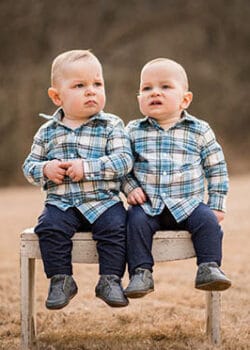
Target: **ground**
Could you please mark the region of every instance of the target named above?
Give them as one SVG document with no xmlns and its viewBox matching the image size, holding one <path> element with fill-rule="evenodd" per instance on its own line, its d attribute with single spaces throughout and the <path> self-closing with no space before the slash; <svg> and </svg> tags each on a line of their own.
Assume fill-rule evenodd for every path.
<svg viewBox="0 0 250 350">
<path fill-rule="evenodd" d="M 204 334 L 205 316 L 205 293 L 193 288 L 196 267 L 194 259 L 184 261 L 156 264 L 154 272 L 155 284 L 155 292 L 142 299 L 132 300 L 127 308 L 113 309 L 95 297 L 94 290 L 98 277 L 98 266 L 74 264 L 74 275 L 79 288 L 79 293 L 64 310 L 50 311 L 45 309 L 44 302 L 47 294 L 48 282 L 44 275 L 41 261 L 37 265 L 36 297 L 39 350 L 92 350 L 184 350 L 189 349 L 206 350 L 211 349 Z M 250 342 L 249 327 L 250 322 L 249 297 L 250 275 L 249 261 L 250 241 L 249 231 L 250 225 L 249 203 L 250 191 L 250 175 L 244 176 L 236 176 L 231 179 L 231 189 L 228 201 L 228 213 L 223 224 L 224 236 L 224 250 L 223 269 L 232 280 L 233 285 L 229 290 L 222 293 L 222 313 L 221 317 L 222 333 L 222 343 L 220 350 L 248 350 Z M 19 235 L 22 229 L 34 225 L 43 205 L 43 196 L 38 188 L 29 187 L 0 188 L 0 218 L 1 222 L 0 269 L 0 350 L 20 350 L 19 243 Z M 124 279 L 124 286 L 128 282 L 127 275 Z"/>
</svg>

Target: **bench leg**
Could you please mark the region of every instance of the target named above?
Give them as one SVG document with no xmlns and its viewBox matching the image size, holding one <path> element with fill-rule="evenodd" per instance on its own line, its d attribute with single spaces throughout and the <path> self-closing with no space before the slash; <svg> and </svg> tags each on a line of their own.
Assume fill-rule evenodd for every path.
<svg viewBox="0 0 250 350">
<path fill-rule="evenodd" d="M 35 259 L 31 259 L 27 257 L 21 255 L 21 277 L 20 275 L 21 283 L 21 350 L 27 350 L 34 349 L 35 345 L 36 333 L 36 318 L 34 305 L 35 297 Z"/>
<path fill-rule="evenodd" d="M 206 331 L 212 344 L 215 345 L 220 345 L 220 319 L 221 301 L 221 297 L 220 292 L 212 291 L 210 292 L 206 292 Z"/>
</svg>

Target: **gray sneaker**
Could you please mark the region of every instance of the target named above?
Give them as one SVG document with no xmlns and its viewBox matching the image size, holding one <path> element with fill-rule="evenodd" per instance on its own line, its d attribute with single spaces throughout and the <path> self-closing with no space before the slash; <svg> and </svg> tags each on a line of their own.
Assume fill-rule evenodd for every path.
<svg viewBox="0 0 250 350">
<path fill-rule="evenodd" d="M 227 289 L 231 286 L 231 282 L 220 269 L 216 262 L 210 262 L 208 263 L 203 263 L 198 266 L 198 269 L 195 281 L 195 288 L 208 291 L 222 291 Z"/>
<path fill-rule="evenodd" d="M 76 284 L 72 276 L 63 274 L 57 274 L 52 277 L 50 283 L 49 291 L 47 299 L 45 304 L 48 309 L 60 309 L 66 306 L 70 301 L 77 293 L 78 289 Z"/>
<path fill-rule="evenodd" d="M 123 289 L 121 285 L 121 279 L 116 275 L 101 275 L 97 285 L 95 289 L 96 296 L 106 302 L 109 306 L 116 307 L 122 307 L 127 306 L 129 302 L 125 295 L 124 294 Z"/>
<path fill-rule="evenodd" d="M 147 269 L 140 268 L 136 268 L 134 273 L 131 277 L 130 281 L 127 287 L 124 292 L 125 295 L 130 298 L 139 298 L 144 296 L 149 293 L 154 291 L 154 283 L 151 271 Z"/>
</svg>

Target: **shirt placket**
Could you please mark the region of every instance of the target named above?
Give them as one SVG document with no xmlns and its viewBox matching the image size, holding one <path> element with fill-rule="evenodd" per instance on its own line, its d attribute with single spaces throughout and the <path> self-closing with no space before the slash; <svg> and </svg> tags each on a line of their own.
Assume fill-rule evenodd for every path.
<svg viewBox="0 0 250 350">
<path fill-rule="evenodd" d="M 169 156 L 168 143 L 168 132 L 166 131 L 161 131 L 160 136 L 159 151 L 158 153 L 159 157 L 158 161 L 160 165 L 160 196 L 161 198 L 164 202 L 166 205 L 166 200 L 169 194 L 169 191 L 168 186 L 170 174 L 169 167 L 170 165 L 168 160 Z"/>
<path fill-rule="evenodd" d="M 71 130 L 68 135 L 67 140 L 68 146 L 67 144 L 68 152 L 67 156 L 68 160 L 71 160 L 78 159 L 79 157 L 77 149 L 78 140 L 77 142 L 78 137 L 77 130 Z M 78 206 L 81 204 L 81 201 L 78 194 L 77 196 L 76 194 L 79 193 L 79 187 L 78 183 L 76 183 L 72 182 L 71 184 L 70 182 L 70 188 L 72 196 L 72 205 L 77 207 Z"/>
</svg>

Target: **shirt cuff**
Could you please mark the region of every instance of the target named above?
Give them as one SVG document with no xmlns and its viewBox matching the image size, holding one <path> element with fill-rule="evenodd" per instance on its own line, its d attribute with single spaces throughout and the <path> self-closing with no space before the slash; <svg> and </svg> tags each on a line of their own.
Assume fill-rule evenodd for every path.
<svg viewBox="0 0 250 350">
<path fill-rule="evenodd" d="M 43 169 L 44 167 L 47 163 L 47 161 L 45 161 L 43 162 L 37 163 L 32 165 L 28 170 L 27 178 L 30 183 L 38 185 L 43 185 L 46 178 L 45 177 L 43 173 Z"/>
<path fill-rule="evenodd" d="M 93 160 L 83 160 L 83 164 L 84 178 L 87 180 L 98 180 L 102 179 L 101 172 L 101 163 L 99 159 L 95 160 L 91 159 Z"/>
<path fill-rule="evenodd" d="M 124 182 L 122 186 L 123 192 L 127 195 L 136 188 L 140 187 L 138 183 L 134 180 L 133 179 L 129 179 Z"/>
<path fill-rule="evenodd" d="M 222 194 L 212 194 L 214 195 L 210 195 L 208 201 L 208 206 L 212 209 L 220 211 L 226 212 L 226 196 Z"/>
</svg>

